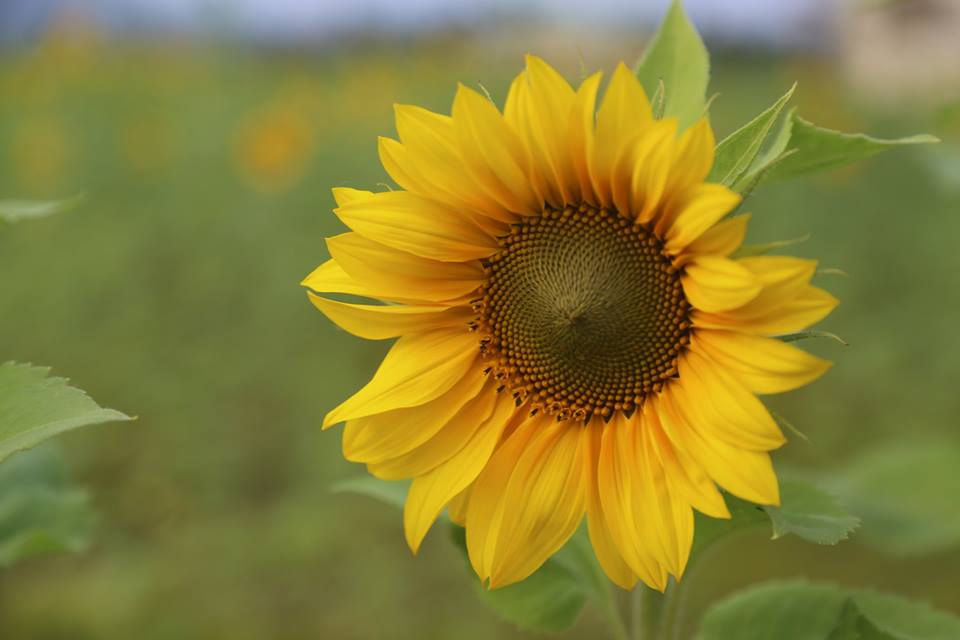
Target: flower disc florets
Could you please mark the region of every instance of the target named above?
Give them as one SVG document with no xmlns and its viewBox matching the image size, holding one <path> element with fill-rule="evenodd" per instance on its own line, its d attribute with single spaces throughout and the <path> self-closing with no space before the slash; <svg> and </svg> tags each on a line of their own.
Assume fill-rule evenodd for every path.
<svg viewBox="0 0 960 640">
<path fill-rule="evenodd" d="M 593 413 L 607 417 L 615 411 L 632 411 L 677 372 L 678 356 L 688 342 L 688 306 L 678 271 L 659 238 L 649 228 L 632 222 L 614 212 L 584 204 L 523 219 L 501 241 L 502 249 L 486 261 L 488 276 L 475 303 L 480 317 L 478 327 L 488 335 L 483 342 L 484 353 L 497 360 L 493 368 L 519 398 L 530 400 L 533 409 L 542 409 L 561 418 L 588 419 Z"/>
</svg>

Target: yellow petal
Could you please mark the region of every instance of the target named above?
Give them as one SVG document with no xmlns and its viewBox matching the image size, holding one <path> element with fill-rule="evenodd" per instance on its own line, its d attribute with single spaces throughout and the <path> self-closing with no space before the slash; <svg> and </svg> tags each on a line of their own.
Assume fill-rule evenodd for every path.
<svg viewBox="0 0 960 640">
<path fill-rule="evenodd" d="M 520 456 L 526 451 L 537 432 L 539 424 L 532 421 L 525 421 L 517 426 L 497 449 L 482 472 L 472 486 L 465 518 L 466 528 L 466 543 L 470 562 L 475 572 L 482 581 L 488 580 L 491 575 L 495 549 L 501 526 L 504 502 L 502 498 Z"/>
<path fill-rule="evenodd" d="M 559 194 L 561 201 L 554 206 L 578 202 L 580 198 L 580 185 L 573 159 L 573 151 L 569 146 L 568 134 L 575 102 L 575 92 L 563 77 L 543 60 L 533 55 L 526 55 L 526 76 L 528 96 L 525 101 L 527 122 L 521 131 L 528 136 L 526 143 L 532 153 L 540 175 L 549 183 L 550 192 Z"/>
<path fill-rule="evenodd" d="M 365 200 L 374 196 L 373 192 L 346 187 L 337 187 L 332 189 L 332 193 L 338 206 L 345 206 L 350 203 Z"/>
<path fill-rule="evenodd" d="M 482 580 L 488 580 L 492 589 L 522 580 L 533 572 L 566 542 L 582 520 L 585 504 L 582 432 L 578 425 L 537 417 L 520 424 L 494 455 L 472 488 L 466 519 L 468 549 L 473 566 Z"/>
<path fill-rule="evenodd" d="M 756 277 L 746 268 L 734 261 L 716 256 L 700 256 L 692 260 L 687 266 L 681 280 L 687 299 L 695 308 L 709 312 L 723 311 L 743 306 L 759 294 L 761 286 Z"/>
<path fill-rule="evenodd" d="M 504 107 L 504 119 L 521 140 L 527 152 L 528 160 L 528 174 L 535 191 L 551 206 L 558 208 L 563 207 L 563 199 L 546 157 L 546 151 L 540 146 L 532 119 L 534 112 L 531 104 L 530 85 L 527 72 L 523 71 L 514 78 L 509 89 Z"/>
<path fill-rule="evenodd" d="M 727 257 L 742 245 L 751 215 L 750 213 L 735 216 L 716 224 L 687 246 L 679 258 L 684 261 L 699 255 L 713 255 L 721 257 Z"/>
<path fill-rule="evenodd" d="M 666 118 L 645 129 L 639 137 L 633 152 L 632 166 L 624 167 L 618 164 L 612 184 L 615 191 L 615 200 L 620 203 L 618 207 L 629 207 L 629 213 L 641 223 L 647 223 L 655 217 L 665 197 L 671 164 L 676 148 L 675 136 L 678 121 L 674 118 Z M 622 201 L 624 196 L 616 197 L 622 173 L 626 176 L 631 192 L 628 203 Z"/>
<path fill-rule="evenodd" d="M 657 413 L 668 436 L 678 449 L 686 451 L 695 462 L 700 465 L 715 482 L 728 491 L 741 498 L 760 504 L 779 505 L 779 492 L 777 479 L 768 452 L 747 450 L 730 444 L 715 434 L 711 424 L 703 422 L 692 409 L 701 398 L 694 397 L 685 390 L 682 380 L 669 385 L 652 401 L 659 405 Z"/>
<path fill-rule="evenodd" d="M 331 259 L 323 263 L 306 277 L 300 284 L 316 292 L 343 293 L 373 298 L 384 297 L 378 294 L 385 293 L 385 289 L 369 288 L 359 283 L 349 276 L 335 260 Z M 385 299 L 395 299 L 388 296 Z"/>
<path fill-rule="evenodd" d="M 622 150 L 625 145 L 653 123 L 652 110 L 648 99 L 636 76 L 621 61 L 614 72 L 604 95 L 597 117 L 595 142 L 592 161 L 593 179 L 597 194 L 603 205 L 609 207 L 613 206 L 611 183 L 616 159 L 622 155 Z"/>
<path fill-rule="evenodd" d="M 516 134 L 506 123 L 497 108 L 485 97 L 460 84 L 453 105 L 454 128 L 460 152 L 467 170 L 477 184 L 481 185 L 491 197 L 507 210 L 520 214 L 538 214 L 542 208 L 542 200 L 534 190 L 527 173 L 529 161 L 525 148 Z"/>
<path fill-rule="evenodd" d="M 440 203 L 403 191 L 377 193 L 371 197 L 342 206 L 335 210 L 336 215 L 350 228 L 368 239 L 393 248 L 426 258 L 442 261 L 466 261 L 487 257 L 498 249 L 497 241 L 484 232 L 469 218 Z"/>
<path fill-rule="evenodd" d="M 509 230 L 502 218 L 513 220 L 513 216 L 501 210 L 499 206 L 488 203 L 478 202 L 476 198 L 463 193 L 452 193 L 447 187 L 447 183 L 429 182 L 431 173 L 423 168 L 423 158 L 418 159 L 407 146 L 393 139 L 380 137 L 378 147 L 381 163 L 386 171 L 400 187 L 411 193 L 447 206 L 470 220 L 490 237 L 497 237 Z M 484 208 L 492 206 L 495 210 L 495 218 L 484 212 Z M 473 186 L 472 191 L 480 192 L 479 187 Z"/>
<path fill-rule="evenodd" d="M 688 559 L 693 540 L 693 512 L 688 502 L 677 493 L 668 479 L 652 438 L 651 430 L 647 426 L 645 416 L 644 425 L 638 435 L 639 445 L 638 458 L 640 465 L 636 472 L 636 476 L 639 481 L 639 507 L 645 511 L 645 518 L 650 524 L 649 528 L 653 533 L 652 538 L 658 542 L 660 563 L 679 580 L 682 576 Z"/>
<path fill-rule="evenodd" d="M 496 406 L 490 415 L 473 432 L 470 439 L 449 459 L 426 474 L 416 478 L 410 486 L 404 510 L 404 527 L 406 539 L 412 551 L 416 553 L 424 537 L 445 505 L 469 486 L 479 474 L 487 463 L 497 443 L 510 416 L 516 409 L 513 398 L 507 392 L 494 396 Z"/>
<path fill-rule="evenodd" d="M 585 510 L 585 481 L 583 453 L 583 430 L 580 425 L 556 421 L 548 417 L 538 422 L 538 435 L 518 459 L 502 498 L 502 520 L 491 565 L 489 588 L 502 587 L 525 579 L 565 544 L 581 523 Z M 476 522 L 468 514 L 468 528 Z M 474 491 L 479 493 L 482 487 L 479 483 Z"/>
<path fill-rule="evenodd" d="M 661 423 L 661 418 L 658 412 L 659 405 L 654 404 L 644 414 L 645 428 L 649 433 L 654 450 L 664 468 L 666 478 L 675 488 L 677 495 L 682 496 L 692 507 L 705 514 L 715 518 L 730 518 L 731 516 L 721 493 L 699 464 L 694 461 L 687 452 L 676 447 L 669 439 Z"/>
<path fill-rule="evenodd" d="M 430 439 L 439 431 L 469 402 L 478 396 L 487 380 L 480 370 L 474 370 L 463 376 L 451 388 L 432 400 L 420 405 L 395 409 L 350 420 L 345 425 L 343 440 L 343 454 L 347 460 L 369 464 L 375 464 L 404 455 Z"/>
<path fill-rule="evenodd" d="M 402 171 L 425 189 L 421 195 L 442 199 L 455 205 L 462 202 L 466 206 L 494 219 L 509 223 L 515 220 L 516 216 L 505 209 L 478 185 L 466 170 L 463 158 L 460 153 L 452 118 L 413 105 L 395 105 L 397 130 L 405 150 L 403 157 L 395 153 L 391 156 L 402 163 Z M 393 166 L 385 166 L 389 173 Z"/>
<path fill-rule="evenodd" d="M 476 315 L 469 306 L 448 307 L 444 306 L 373 305 L 345 303 L 328 299 L 308 292 L 308 296 L 315 306 L 337 325 L 346 331 L 365 339 L 378 340 L 391 338 L 406 334 L 422 332 L 443 327 L 466 327 Z"/>
<path fill-rule="evenodd" d="M 666 249 L 673 253 L 677 253 L 699 238 L 725 215 L 740 203 L 741 199 L 740 195 L 722 185 L 703 183 L 693 188 L 685 206 L 676 216 L 666 234 Z"/>
<path fill-rule="evenodd" d="M 345 402 L 327 414 L 324 427 L 346 420 L 372 415 L 400 408 L 422 405 L 444 394 L 474 366 L 479 353 L 476 336 L 462 329 L 440 329 L 421 334 L 412 334 L 401 337 L 392 347 L 369 383 Z"/>
<path fill-rule="evenodd" d="M 329 251 L 343 271 L 365 288 L 391 291 L 390 299 L 399 298 L 432 302 L 443 302 L 464 296 L 474 291 L 483 281 L 483 271 L 479 263 L 442 262 L 421 257 L 397 250 L 367 239 L 354 232 L 331 237 L 326 240 Z"/>
<path fill-rule="evenodd" d="M 690 413 L 697 416 L 701 424 L 708 424 L 716 435 L 741 448 L 753 450 L 767 451 L 780 447 L 785 441 L 783 434 L 762 402 L 728 372 L 700 354 L 696 349 L 690 348 L 681 356 L 679 364 L 679 376 L 691 402 Z"/>
<path fill-rule="evenodd" d="M 757 257 L 741 258 L 737 262 L 756 276 L 762 288 L 761 292 L 740 311 L 745 314 L 760 313 L 780 305 L 793 297 L 807 285 L 815 272 L 817 261 L 785 256 L 755 256 Z"/>
<path fill-rule="evenodd" d="M 477 396 L 467 403 L 427 440 L 402 455 L 368 465 L 368 469 L 373 476 L 386 480 L 399 480 L 424 475 L 451 458 L 469 442 L 479 428 L 490 416 L 494 409 L 498 396 L 495 388 L 500 384 L 488 377 L 486 386 Z"/>
<path fill-rule="evenodd" d="M 663 591 L 667 583 L 667 572 L 651 551 L 648 527 L 650 523 L 643 519 L 643 514 L 638 502 L 641 492 L 636 474 L 640 464 L 637 458 L 638 447 L 639 419 L 637 413 L 629 420 L 618 411 L 606 426 L 603 433 L 598 470 L 598 484 L 602 508 L 611 537 L 622 558 L 633 572 L 650 587 Z"/>
<path fill-rule="evenodd" d="M 472 487 L 472 483 L 449 501 L 448 506 L 448 514 L 452 522 L 462 527 L 465 526 L 466 518 L 466 512 L 469 502 L 469 497 Z"/>
<path fill-rule="evenodd" d="M 683 190 L 703 183 L 712 168 L 716 143 L 708 118 L 704 117 L 681 134 L 670 178 L 671 190 Z"/>
<path fill-rule="evenodd" d="M 440 200 L 449 200 L 448 195 L 441 187 L 431 185 L 424 181 L 423 172 L 417 169 L 416 164 L 407 147 L 397 140 L 381 136 L 378 140 L 378 152 L 382 166 L 391 178 L 403 189 L 409 192 L 426 197 L 432 196 Z M 338 205 L 343 206 L 347 203 L 341 204 L 338 200 Z M 456 198 L 455 203 L 462 202 Z"/>
<path fill-rule="evenodd" d="M 740 308 L 726 310 L 721 313 L 706 313 L 694 310 L 692 317 L 694 324 L 699 327 L 732 328 L 767 335 L 772 335 L 800 330 L 818 321 L 830 313 L 839 302 L 828 293 L 808 284 L 816 268 L 816 261 L 783 256 L 762 256 L 737 260 L 755 276 L 763 287 L 758 295 Z"/>
<path fill-rule="evenodd" d="M 590 164 L 594 142 L 595 110 L 597 91 L 603 73 L 597 72 L 584 80 L 577 92 L 573 107 L 571 111 L 569 130 L 569 153 L 579 184 L 579 192 L 582 200 L 594 204 L 599 202 L 593 189 Z"/>
<path fill-rule="evenodd" d="M 603 432 L 606 425 L 602 420 L 593 420 L 586 427 L 585 454 L 587 466 L 587 514 L 588 530 L 592 546 L 599 563 L 610 580 L 625 590 L 632 590 L 639 578 L 629 567 L 618 550 L 607 523 L 607 517 L 604 513 L 600 496 L 599 473 L 600 452 Z"/>
<path fill-rule="evenodd" d="M 702 351 L 720 366 L 732 372 L 753 392 L 767 394 L 784 392 L 804 386 L 819 377 L 831 367 L 831 363 L 782 341 L 738 332 L 711 330 L 702 330 L 695 333 L 692 346 Z"/>
</svg>

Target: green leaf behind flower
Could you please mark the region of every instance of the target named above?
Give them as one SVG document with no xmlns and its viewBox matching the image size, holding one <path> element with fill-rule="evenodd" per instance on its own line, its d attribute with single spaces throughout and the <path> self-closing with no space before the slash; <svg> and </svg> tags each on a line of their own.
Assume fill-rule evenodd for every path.
<svg viewBox="0 0 960 640">
<path fill-rule="evenodd" d="M 81 390 L 68 386 L 66 379 L 48 376 L 49 368 L 7 362 L 0 366 L 0 462 L 16 451 L 30 448 L 51 437 L 82 426 L 105 422 L 131 420 L 129 416 L 114 410 L 102 408 Z"/>
<path fill-rule="evenodd" d="M 637 65 L 636 73 L 649 97 L 657 94 L 660 82 L 663 82 L 664 115 L 677 117 L 681 128 L 688 127 L 704 113 L 706 92 L 709 81 L 709 55 L 700 36 L 686 14 L 680 0 L 674 0 L 661 24 Z"/>
<path fill-rule="evenodd" d="M 771 538 L 776 539 L 791 534 L 817 544 L 832 545 L 846 539 L 859 524 L 859 519 L 849 514 L 833 496 L 809 484 L 794 480 L 781 481 L 781 503 L 780 507 L 755 505 L 730 495 L 725 496 L 732 517 L 726 520 L 712 518 L 696 513 L 695 537 L 692 554 L 695 558 L 715 542 L 731 534 L 761 527 L 770 527 Z"/>
<path fill-rule="evenodd" d="M 895 139 L 881 139 L 862 134 L 849 134 L 816 126 L 794 114 L 787 148 L 796 151 L 777 165 L 769 172 L 768 179 L 786 179 L 831 169 L 867 158 L 889 149 L 907 145 L 936 143 L 940 141 L 936 137 L 924 134 Z"/>
<path fill-rule="evenodd" d="M 552 557 L 532 575 L 521 582 L 490 591 L 475 581 L 478 597 L 499 616 L 522 629 L 543 632 L 557 632 L 569 628 L 577 619 L 591 592 L 588 581 L 584 580 L 584 575 L 583 556 L 575 548 L 580 544 L 571 540 L 566 547 Z M 451 524 L 451 535 L 456 545 L 463 553 L 466 559 L 465 529 Z"/>
<path fill-rule="evenodd" d="M 833 496 L 805 483 L 790 481 L 786 481 L 781 484 L 781 507 L 763 507 L 771 521 L 774 539 L 790 534 L 796 535 L 802 539 L 823 545 L 834 545 L 845 539 L 858 527 L 860 522 L 858 518 L 849 514 Z"/>
<path fill-rule="evenodd" d="M 708 180 L 729 186 L 733 186 L 746 176 L 756 160 L 768 139 L 784 107 L 795 91 L 796 83 L 789 91 L 771 106 L 742 127 L 725 138 L 717 147 L 714 165 Z M 782 128 L 777 131 L 775 138 L 780 137 Z M 784 150 L 780 149 L 776 154 L 777 156 Z"/>
<path fill-rule="evenodd" d="M 334 483 L 330 489 L 335 493 L 351 493 L 370 497 L 399 508 L 403 509 L 410 483 L 406 481 L 399 481 L 395 482 L 380 480 L 372 476 L 359 476 L 350 478 Z"/>
<path fill-rule="evenodd" d="M 698 640 L 768 640 L 773 637 L 782 640 L 951 640 L 960 637 L 960 619 L 946 613 L 934 610 L 925 604 L 894 596 L 863 590 L 843 589 L 832 585 L 793 581 L 786 582 L 774 581 L 751 587 L 721 601 L 708 611 L 702 623 Z"/>
</svg>

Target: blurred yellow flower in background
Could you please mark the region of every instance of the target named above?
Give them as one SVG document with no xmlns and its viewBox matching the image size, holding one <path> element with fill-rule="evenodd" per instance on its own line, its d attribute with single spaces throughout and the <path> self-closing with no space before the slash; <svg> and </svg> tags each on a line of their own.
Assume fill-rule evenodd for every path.
<svg viewBox="0 0 960 640">
<path fill-rule="evenodd" d="M 296 186 L 305 175 L 316 146 L 316 129 L 303 111 L 296 106 L 285 104 L 274 104 L 250 114 L 237 128 L 234 141 L 233 158 L 235 169 L 246 184 L 259 191 L 271 193 L 286 191 Z"/>
<path fill-rule="evenodd" d="M 73 147 L 67 126 L 61 119 L 53 115 L 40 115 L 19 120 L 14 127 L 10 143 L 10 163 L 17 183 L 21 189 L 32 197 L 52 197 L 57 195 L 58 189 L 63 188 L 70 172 L 70 164 L 73 159 Z"/>
<path fill-rule="evenodd" d="M 769 454 L 786 440 L 758 396 L 805 386 L 831 365 L 777 338 L 822 320 L 838 303 L 832 295 L 810 284 L 817 262 L 784 256 L 737 257 L 750 216 L 730 216 L 742 199 L 725 186 L 705 182 L 714 162 L 715 138 L 706 117 L 681 133 L 676 118 L 656 119 L 643 86 L 625 65 L 618 66 L 596 110 L 601 73 L 591 75 L 576 89 L 541 59 L 528 55 L 526 69 L 513 81 L 502 113 L 482 94 L 460 85 L 449 117 L 406 104 L 395 107 L 399 140 L 380 139 L 380 161 L 402 191 L 334 190 L 338 216 L 352 231 L 326 240 L 332 257 L 303 281 L 314 304 L 343 329 L 369 339 L 398 338 L 368 385 L 325 416 L 324 427 L 344 421 L 343 454 L 383 480 L 412 479 L 404 515 L 406 539 L 414 552 L 444 507 L 464 527 L 472 568 L 493 588 L 524 580 L 565 543 L 586 516 L 596 556 L 612 581 L 629 589 L 639 580 L 661 591 L 684 571 L 694 537 L 693 509 L 716 518 L 731 517 L 719 488 L 758 504 L 779 504 L 779 487 Z M 324 292 L 356 295 L 395 304 L 350 304 L 316 295 Z"/>
</svg>

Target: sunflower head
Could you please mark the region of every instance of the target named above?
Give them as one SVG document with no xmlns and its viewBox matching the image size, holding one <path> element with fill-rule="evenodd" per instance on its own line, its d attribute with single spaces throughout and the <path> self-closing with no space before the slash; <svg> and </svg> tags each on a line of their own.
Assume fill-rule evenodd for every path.
<svg viewBox="0 0 960 640">
<path fill-rule="evenodd" d="M 785 438 L 757 395 L 787 391 L 818 378 L 830 365 L 776 338 L 818 322 L 837 304 L 832 296 L 810 284 L 816 263 L 791 257 L 736 257 L 750 216 L 734 214 L 742 198 L 725 186 L 706 182 L 714 161 L 715 139 L 706 117 L 681 132 L 675 119 L 656 119 L 642 86 L 624 64 L 618 65 L 597 107 L 601 73 L 588 77 L 576 90 L 544 61 L 528 55 L 526 69 L 513 81 L 502 112 L 485 96 L 460 85 L 449 117 L 404 104 L 395 108 L 399 140 L 380 139 L 381 163 L 401 190 L 377 193 L 335 188 L 336 214 L 352 231 L 326 240 L 332 257 L 303 281 L 314 304 L 339 326 L 366 339 L 398 338 L 369 384 L 328 414 L 324 426 L 345 422 L 344 455 L 384 479 L 412 478 L 404 515 L 406 538 L 414 551 L 444 507 L 465 529 L 470 560 L 478 575 L 493 588 L 524 579 L 565 543 L 586 516 L 597 558 L 613 581 L 628 589 L 639 579 L 658 590 L 683 573 L 693 539 L 693 509 L 714 517 L 730 517 L 719 488 L 759 504 L 778 504 L 779 492 L 769 455 Z M 331 291 L 369 298 L 370 304 L 344 303 L 320 296 Z"/>
</svg>

